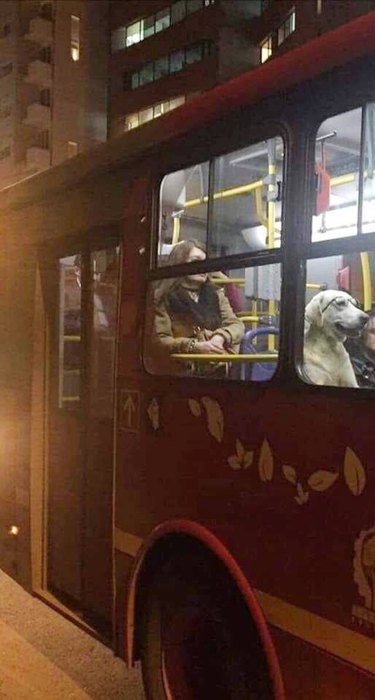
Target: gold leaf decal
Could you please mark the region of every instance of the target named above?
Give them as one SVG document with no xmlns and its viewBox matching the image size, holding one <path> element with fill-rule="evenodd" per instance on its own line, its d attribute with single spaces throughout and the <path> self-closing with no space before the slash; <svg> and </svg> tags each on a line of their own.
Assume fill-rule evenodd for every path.
<svg viewBox="0 0 375 700">
<path fill-rule="evenodd" d="M 233 455 L 228 458 L 228 462 L 230 466 L 233 470 L 237 470 L 241 469 L 241 464 L 238 459 L 237 455 Z"/>
<path fill-rule="evenodd" d="M 366 474 L 363 465 L 355 453 L 348 447 L 346 449 L 344 461 L 344 475 L 346 483 L 350 491 L 355 495 L 359 495 L 363 492 L 366 482 Z"/>
<path fill-rule="evenodd" d="M 297 485 L 297 494 L 294 498 L 296 502 L 300 505 L 301 505 L 305 504 L 308 500 L 309 496 L 309 492 L 304 492 L 302 485 L 298 482 Z"/>
<path fill-rule="evenodd" d="M 202 404 L 204 405 L 207 415 L 208 429 L 211 435 L 219 442 L 221 442 L 223 437 L 224 424 L 224 420 L 222 410 L 218 402 L 214 400 L 209 397 L 202 397 Z"/>
<path fill-rule="evenodd" d="M 283 473 L 286 480 L 295 485 L 297 481 L 296 470 L 291 466 L 287 465 L 283 465 L 282 468 Z"/>
<path fill-rule="evenodd" d="M 238 438 L 236 441 L 236 454 L 232 455 L 228 458 L 228 462 L 230 466 L 233 470 L 246 469 L 252 464 L 254 452 L 252 451 L 246 451 L 244 447 Z"/>
<path fill-rule="evenodd" d="M 271 481 L 273 476 L 274 464 L 272 452 L 268 443 L 265 438 L 262 445 L 259 458 L 259 472 L 260 478 L 263 482 L 267 481 Z"/>
<path fill-rule="evenodd" d="M 160 425 L 160 414 L 158 401 L 154 397 L 148 407 L 147 412 L 151 423 L 153 428 L 155 431 L 159 429 Z"/>
<path fill-rule="evenodd" d="M 338 477 L 339 474 L 323 470 L 319 470 L 310 475 L 308 479 L 308 484 L 310 488 L 316 491 L 324 491 L 331 487 Z"/>
<path fill-rule="evenodd" d="M 240 440 L 238 438 L 236 441 L 236 450 L 239 461 L 242 462 L 244 458 L 245 452 L 245 450 Z"/>
<path fill-rule="evenodd" d="M 191 412 L 195 417 L 199 417 L 201 414 L 201 408 L 199 402 L 194 399 L 189 399 L 188 402 L 189 407 Z"/>
<path fill-rule="evenodd" d="M 253 461 L 254 452 L 252 451 L 246 451 L 244 457 L 244 468 L 246 469 L 250 467 Z"/>
</svg>

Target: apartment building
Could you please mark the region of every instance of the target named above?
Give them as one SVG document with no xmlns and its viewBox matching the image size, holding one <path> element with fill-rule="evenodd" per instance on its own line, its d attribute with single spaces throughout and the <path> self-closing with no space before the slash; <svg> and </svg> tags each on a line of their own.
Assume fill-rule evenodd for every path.
<svg viewBox="0 0 375 700">
<path fill-rule="evenodd" d="M 249 0 L 129 0 L 125 2 L 110 0 L 110 41 L 111 49 L 109 77 L 109 135 L 113 137 L 143 124 L 178 106 L 220 83 L 271 58 L 375 8 L 375 0 Z"/>
<path fill-rule="evenodd" d="M 375 9 L 375 0 L 225 0 L 0 0 L 0 188 L 60 162 L 99 143 L 142 125 L 181 105 L 213 87 L 359 15 Z"/>
<path fill-rule="evenodd" d="M 260 0 L 132 0 L 124 2 L 110 1 L 110 35 L 111 43 L 109 105 L 110 136 L 113 137 L 129 129 L 139 126 L 192 99 L 197 95 L 259 63 L 259 48 L 251 43 L 247 29 L 253 19 L 261 14 L 264 3 Z"/>
<path fill-rule="evenodd" d="M 264 62 L 273 57 L 304 43 L 353 19 L 361 14 L 365 14 L 375 9 L 375 0 L 269 0 L 263 3 L 263 10 L 260 20 L 252 23 L 248 30 L 249 41 L 256 43 L 260 49 L 260 62 Z"/>
<path fill-rule="evenodd" d="M 29 0 L 0 0 L 0 188 L 58 163 L 105 140 L 107 135 L 107 84 L 108 34 L 107 27 L 108 5 L 106 0 L 53 0 L 49 1 Z"/>
</svg>

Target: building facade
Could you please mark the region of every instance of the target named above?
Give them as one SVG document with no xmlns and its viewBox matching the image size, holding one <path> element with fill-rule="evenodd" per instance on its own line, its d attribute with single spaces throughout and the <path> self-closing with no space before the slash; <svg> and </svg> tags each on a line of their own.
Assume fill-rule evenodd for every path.
<svg viewBox="0 0 375 700">
<path fill-rule="evenodd" d="M 211 88 L 359 15 L 375 9 L 375 0 L 186 0 L 0 0 L 0 188 L 60 162 L 128 130 L 136 128 L 193 99 L 197 95 Z"/>
<path fill-rule="evenodd" d="M 375 8 L 374 0 L 313 0 L 294 2 L 290 0 L 128 0 L 124 2 L 110 0 L 109 12 L 110 42 L 109 97 L 109 136 L 114 137 L 127 130 L 135 128 L 192 99 L 198 94 L 314 37 Z"/>
<path fill-rule="evenodd" d="M 195 96 L 232 77 L 259 64 L 259 49 L 251 41 L 247 29 L 253 19 L 260 15 L 264 3 L 258 0 L 132 0 L 124 3 L 111 0 L 110 5 L 110 23 L 111 45 L 109 103 L 109 133 L 111 137 L 142 124 L 190 100 Z"/>
<path fill-rule="evenodd" d="M 107 1 L 94 2 L 87 0 L 55 0 L 47 2 L 36 0 L 1 0 L 0 9 L 0 188 L 58 163 L 105 140 L 107 135 Z"/>
</svg>

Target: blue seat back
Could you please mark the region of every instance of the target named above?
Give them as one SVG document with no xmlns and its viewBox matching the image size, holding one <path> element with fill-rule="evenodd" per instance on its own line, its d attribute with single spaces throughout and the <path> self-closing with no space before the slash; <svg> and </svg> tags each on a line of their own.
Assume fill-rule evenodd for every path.
<svg viewBox="0 0 375 700">
<path fill-rule="evenodd" d="M 276 362 L 245 362 L 241 364 L 241 379 L 257 381 L 265 381 L 270 379 L 274 374 L 276 367 Z M 256 354 L 260 352 L 269 352 L 268 350 L 264 351 L 259 350 L 254 343 L 255 339 L 261 336 L 274 335 L 279 335 L 279 328 L 272 326 L 268 326 L 254 330 L 250 330 L 246 332 L 241 342 L 240 353 L 243 354 Z"/>
</svg>

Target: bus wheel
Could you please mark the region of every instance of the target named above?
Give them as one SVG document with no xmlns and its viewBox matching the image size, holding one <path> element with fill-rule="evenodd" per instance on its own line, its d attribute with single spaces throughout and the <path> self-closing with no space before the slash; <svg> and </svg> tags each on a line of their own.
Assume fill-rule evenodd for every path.
<svg viewBox="0 0 375 700">
<path fill-rule="evenodd" d="M 256 628 L 238 591 L 218 563 L 198 558 L 187 557 L 172 561 L 161 569 L 153 580 L 143 607 L 143 623 L 141 635 L 141 657 L 143 678 L 147 700 L 206 700 L 211 697 L 217 700 L 270 700 L 274 697 L 265 656 Z"/>
</svg>

